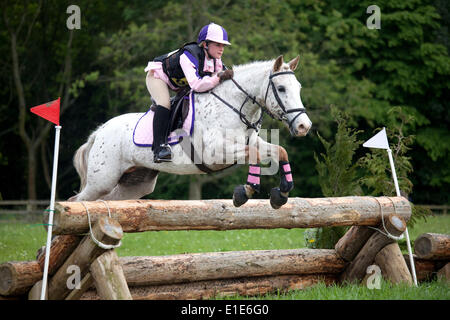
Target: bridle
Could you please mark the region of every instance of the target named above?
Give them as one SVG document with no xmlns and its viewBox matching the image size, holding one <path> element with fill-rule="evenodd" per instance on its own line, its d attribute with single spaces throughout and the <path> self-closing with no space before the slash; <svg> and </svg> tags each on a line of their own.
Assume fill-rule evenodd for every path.
<svg viewBox="0 0 450 320">
<path fill-rule="evenodd" d="M 212 91 L 209 92 L 223 103 L 230 108 L 239 115 L 241 121 L 246 125 L 248 129 L 252 128 L 258 132 L 261 126 L 262 121 L 264 113 L 266 113 L 274 119 L 281 121 L 288 121 L 287 114 L 295 112 L 299 112 L 292 120 L 288 122 L 289 129 L 292 131 L 291 127 L 293 123 L 301 114 L 306 113 L 306 108 L 298 108 L 287 110 L 284 105 L 279 96 L 272 79 L 277 76 L 281 75 L 290 74 L 295 75 L 294 71 L 283 71 L 285 72 L 274 73 L 269 76 L 269 81 L 266 92 L 263 106 L 256 100 L 256 96 L 252 96 L 247 92 L 232 78 L 231 79 L 238 89 L 244 93 L 246 97 L 239 110 L 220 97 Z M 242 112 L 242 108 L 250 99 L 253 104 L 257 104 L 261 110 L 261 115 L 259 119 L 255 122 L 251 123 Z M 269 111 L 266 106 L 266 102 L 270 86 L 272 89 L 272 91 L 278 104 L 282 110 L 282 114 L 275 116 Z"/>
<path fill-rule="evenodd" d="M 275 87 L 275 85 L 272 79 L 277 76 L 288 74 L 296 75 L 293 71 L 283 71 L 285 72 L 274 73 L 276 74 L 271 74 L 269 77 L 269 83 L 267 87 L 264 102 L 265 105 L 267 105 L 266 101 L 268 96 L 269 88 L 270 86 L 272 89 L 272 91 L 279 106 L 282 110 L 284 112 L 280 115 L 278 120 L 283 121 L 288 121 L 287 114 L 295 112 L 299 112 L 288 124 L 290 130 L 293 123 L 301 114 L 306 113 L 306 109 L 304 108 L 298 108 L 287 110 L 286 109 L 278 94 L 278 92 Z M 275 118 L 272 114 L 271 116 L 275 119 Z"/>
</svg>

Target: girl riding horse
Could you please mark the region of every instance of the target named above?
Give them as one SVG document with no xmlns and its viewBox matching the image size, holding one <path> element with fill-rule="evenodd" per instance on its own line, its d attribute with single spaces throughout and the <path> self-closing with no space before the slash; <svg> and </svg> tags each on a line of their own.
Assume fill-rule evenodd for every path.
<svg viewBox="0 0 450 320">
<path fill-rule="evenodd" d="M 228 36 L 226 30 L 217 24 L 211 23 L 202 28 L 200 32 L 196 43 L 188 43 L 178 50 L 156 58 L 149 62 L 145 70 L 147 72 L 146 83 L 149 92 L 156 104 L 153 121 L 153 135 L 154 139 L 152 147 L 154 155 L 154 162 L 170 162 L 172 159 L 172 151 L 167 141 L 170 111 L 170 101 L 169 88 L 175 91 L 179 91 L 188 86 L 194 91 L 199 92 L 204 92 L 210 90 L 223 81 L 232 78 L 233 74 L 233 70 L 224 70 L 224 66 L 221 59 L 225 46 L 232 44 L 228 40 Z"/>
</svg>

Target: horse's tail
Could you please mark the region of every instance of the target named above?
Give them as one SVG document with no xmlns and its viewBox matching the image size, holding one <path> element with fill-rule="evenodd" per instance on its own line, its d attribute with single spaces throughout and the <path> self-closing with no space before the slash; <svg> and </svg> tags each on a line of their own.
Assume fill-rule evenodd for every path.
<svg viewBox="0 0 450 320">
<path fill-rule="evenodd" d="M 88 164 L 87 163 L 90 150 L 95 140 L 96 131 L 89 136 L 88 141 L 81 146 L 76 152 L 73 159 L 73 163 L 76 170 L 80 178 L 80 193 L 86 185 L 87 169 Z"/>
</svg>

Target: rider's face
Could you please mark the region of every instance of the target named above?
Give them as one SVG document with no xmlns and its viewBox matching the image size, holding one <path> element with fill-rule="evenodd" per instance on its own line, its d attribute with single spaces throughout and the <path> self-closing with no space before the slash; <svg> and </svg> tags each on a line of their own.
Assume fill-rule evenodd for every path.
<svg viewBox="0 0 450 320">
<path fill-rule="evenodd" d="M 210 55 L 211 56 L 216 59 L 220 59 L 221 58 L 224 51 L 225 45 L 220 43 L 214 42 L 211 41 L 208 46 L 208 51 Z"/>
</svg>

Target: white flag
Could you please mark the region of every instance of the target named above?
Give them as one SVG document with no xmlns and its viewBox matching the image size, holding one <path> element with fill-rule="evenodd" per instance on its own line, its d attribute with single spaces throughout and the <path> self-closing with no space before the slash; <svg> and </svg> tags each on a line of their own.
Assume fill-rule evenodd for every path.
<svg viewBox="0 0 450 320">
<path fill-rule="evenodd" d="M 389 146 L 385 128 L 382 129 L 382 130 L 363 144 L 363 147 L 372 148 L 387 149 L 385 150 L 389 149 Z"/>
</svg>

